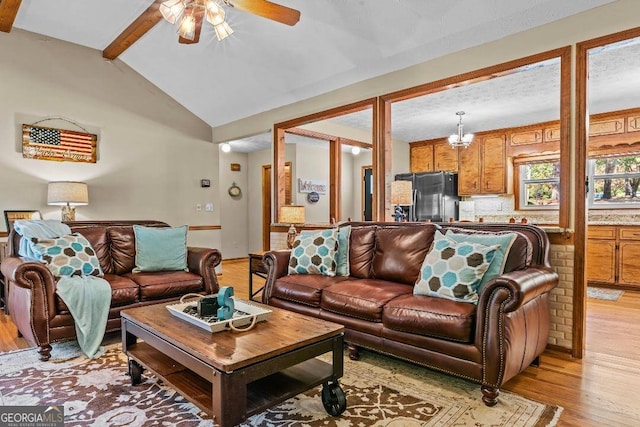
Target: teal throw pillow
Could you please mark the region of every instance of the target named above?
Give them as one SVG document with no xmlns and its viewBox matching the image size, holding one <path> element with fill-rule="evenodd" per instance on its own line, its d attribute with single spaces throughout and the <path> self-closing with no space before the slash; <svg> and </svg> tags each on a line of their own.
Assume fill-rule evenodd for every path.
<svg viewBox="0 0 640 427">
<path fill-rule="evenodd" d="M 165 228 L 147 227 L 134 225 L 135 243 L 136 248 L 134 273 L 142 272 L 165 271 L 188 271 L 187 264 L 187 247 L 186 240 L 188 227 L 186 225 L 179 227 Z"/>
<path fill-rule="evenodd" d="M 349 261 L 349 242 L 351 230 L 351 226 L 339 227 L 337 236 L 338 242 L 338 249 L 336 255 L 336 274 L 340 276 L 350 276 Z"/>
<path fill-rule="evenodd" d="M 97 276 L 102 277 L 103 273 L 97 257 L 91 245 L 86 238 L 79 233 L 71 234 L 55 238 L 45 239 L 31 238 L 33 254 L 38 261 L 45 263 L 47 267 L 55 277 L 70 276 Z"/>
<path fill-rule="evenodd" d="M 510 250 L 518 235 L 512 232 L 502 233 L 493 233 L 489 232 L 477 233 L 465 231 L 456 231 L 450 230 L 445 236 L 457 242 L 466 242 L 477 243 L 490 246 L 497 245 L 501 246 L 496 251 L 489 267 L 482 278 L 478 290 L 482 289 L 484 285 L 494 278 L 501 275 L 504 271 L 505 264 Z"/>
<path fill-rule="evenodd" d="M 335 276 L 336 266 L 337 235 L 338 229 L 327 229 L 325 230 L 303 231 L 296 237 L 291 251 L 288 269 L 288 274 L 319 274 L 329 276 Z"/>
<path fill-rule="evenodd" d="M 414 295 L 425 295 L 458 301 L 477 304 L 478 296 L 477 291 L 481 280 L 489 266 L 499 245 L 493 245 L 489 246 L 476 243 L 464 242 L 460 243 L 448 238 L 439 231 L 436 230 L 433 244 L 422 265 L 419 277 L 414 288 Z"/>
</svg>

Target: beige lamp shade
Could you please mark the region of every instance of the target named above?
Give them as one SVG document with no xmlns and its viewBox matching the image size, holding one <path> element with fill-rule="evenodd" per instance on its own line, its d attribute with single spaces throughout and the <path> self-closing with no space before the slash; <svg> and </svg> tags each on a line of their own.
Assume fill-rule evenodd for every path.
<svg viewBox="0 0 640 427">
<path fill-rule="evenodd" d="M 48 182 L 48 205 L 67 205 L 71 206 L 80 205 L 88 205 L 88 187 L 86 183 L 81 182 L 63 181 L 57 182 Z"/>
<path fill-rule="evenodd" d="M 305 207 L 296 205 L 284 205 L 279 208 L 279 214 L 278 218 L 280 223 L 299 224 L 305 224 Z"/>
<path fill-rule="evenodd" d="M 412 183 L 409 181 L 392 181 L 391 184 L 391 205 L 412 205 L 413 201 L 412 192 Z"/>
</svg>

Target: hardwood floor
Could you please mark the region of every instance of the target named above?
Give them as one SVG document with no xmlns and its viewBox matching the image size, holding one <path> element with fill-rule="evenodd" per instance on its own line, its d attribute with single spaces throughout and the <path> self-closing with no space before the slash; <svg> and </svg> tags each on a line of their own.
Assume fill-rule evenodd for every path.
<svg viewBox="0 0 640 427">
<path fill-rule="evenodd" d="M 530 367 L 522 374 L 508 382 L 503 388 L 535 400 L 564 407 L 558 426 L 562 427 L 609 426 L 637 426 L 640 422 L 640 409 L 637 404 L 640 393 L 640 329 L 635 325 L 640 325 L 640 293 L 626 291 L 618 301 L 588 299 L 586 350 L 585 359 L 575 360 L 567 353 L 547 351 L 542 355 L 540 368 Z M 224 260 L 219 282 L 221 286 L 233 286 L 237 297 L 244 298 L 248 297 L 248 260 Z M 29 347 L 25 340 L 17 338 L 15 326 L 6 316 L 0 313 L 0 351 L 9 351 Z M 258 289 L 264 283 L 263 279 L 254 276 L 254 289 Z"/>
</svg>

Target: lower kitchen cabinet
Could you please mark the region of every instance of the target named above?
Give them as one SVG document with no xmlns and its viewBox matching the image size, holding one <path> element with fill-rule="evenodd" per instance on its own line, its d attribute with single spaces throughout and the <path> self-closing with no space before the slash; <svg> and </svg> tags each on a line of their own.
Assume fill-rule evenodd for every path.
<svg viewBox="0 0 640 427">
<path fill-rule="evenodd" d="M 640 226 L 610 226 L 588 226 L 587 253 L 587 265 L 586 274 L 589 284 L 600 284 L 613 285 L 630 288 L 640 287 Z"/>
</svg>

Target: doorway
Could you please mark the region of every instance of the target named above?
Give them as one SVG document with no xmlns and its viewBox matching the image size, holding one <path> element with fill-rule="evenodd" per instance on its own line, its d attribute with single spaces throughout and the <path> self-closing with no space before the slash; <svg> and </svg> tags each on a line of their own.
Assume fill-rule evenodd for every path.
<svg viewBox="0 0 640 427">
<path fill-rule="evenodd" d="M 372 221 L 373 219 L 373 169 L 372 165 L 362 166 L 361 178 L 362 186 L 361 196 L 362 216 L 361 221 Z"/>
<path fill-rule="evenodd" d="M 636 117 L 640 116 L 640 91 L 637 77 L 640 72 L 640 27 L 586 41 L 577 44 L 576 85 L 576 181 L 585 185 L 576 184 L 575 241 L 575 256 L 574 327 L 574 352 L 582 356 L 587 345 L 587 306 L 587 284 L 626 292 L 639 290 L 637 262 L 640 245 L 634 238 L 634 211 L 628 208 L 638 208 L 638 202 L 636 181 L 640 174 L 638 170 L 640 142 Z M 607 219 L 607 225 L 597 225 L 603 218 Z M 594 343 L 589 343 L 590 350 Z"/>
</svg>

